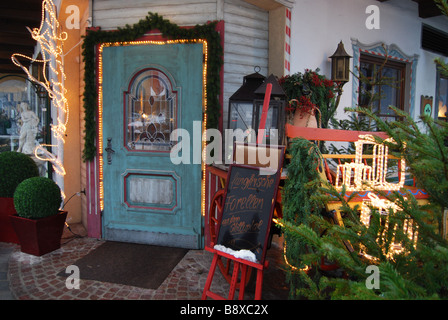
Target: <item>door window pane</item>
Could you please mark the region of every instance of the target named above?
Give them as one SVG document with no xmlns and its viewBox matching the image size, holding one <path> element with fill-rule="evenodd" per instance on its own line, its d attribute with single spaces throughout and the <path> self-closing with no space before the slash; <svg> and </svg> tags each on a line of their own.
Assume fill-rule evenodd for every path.
<svg viewBox="0 0 448 320">
<path fill-rule="evenodd" d="M 126 126 L 126 147 L 131 150 L 162 151 L 170 151 L 173 144 L 170 140 L 171 133 L 177 126 L 177 92 L 173 90 L 173 86 L 168 78 L 162 71 L 155 69 L 146 69 L 134 78 L 130 86 L 130 90 L 126 96 L 126 102 L 127 106 L 125 110 Z"/>
</svg>

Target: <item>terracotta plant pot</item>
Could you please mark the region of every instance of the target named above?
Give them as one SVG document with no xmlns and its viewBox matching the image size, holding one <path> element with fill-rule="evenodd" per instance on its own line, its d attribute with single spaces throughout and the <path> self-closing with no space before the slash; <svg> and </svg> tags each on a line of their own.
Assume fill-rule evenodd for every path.
<svg viewBox="0 0 448 320">
<path fill-rule="evenodd" d="M 316 128 L 318 127 L 317 122 L 315 115 L 311 115 L 311 114 L 307 112 L 303 112 L 303 113 L 298 110 L 294 113 L 293 124 L 294 126 L 305 127 Z"/>
<path fill-rule="evenodd" d="M 24 218 L 14 215 L 10 217 L 12 224 L 20 243 L 22 252 L 38 256 L 51 252 L 60 248 L 62 235 L 65 221 L 67 216 L 68 211 L 60 211 L 58 214 L 40 219 L 30 219 Z"/>
<path fill-rule="evenodd" d="M 10 216 L 17 214 L 14 205 L 13 198 L 7 197 L 0 197 L 0 242 L 14 243 L 18 244 L 19 241 L 10 220 Z"/>
</svg>

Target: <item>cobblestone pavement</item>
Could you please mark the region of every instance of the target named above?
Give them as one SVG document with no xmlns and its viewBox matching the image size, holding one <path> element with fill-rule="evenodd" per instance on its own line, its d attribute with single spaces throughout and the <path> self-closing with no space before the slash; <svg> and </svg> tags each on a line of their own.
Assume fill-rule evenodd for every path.
<svg viewBox="0 0 448 320">
<path fill-rule="evenodd" d="M 9 288 L 8 270 L 9 264 L 9 258 L 15 247 L 15 245 L 11 244 L 4 243 L 0 243 L 0 300 L 12 300 L 14 299 L 11 292 Z"/>
<path fill-rule="evenodd" d="M 20 252 L 20 246 L 12 244 L 0 243 L 0 299 L 35 300 L 143 300 L 147 299 L 156 300 L 200 300 L 212 259 L 212 254 L 204 250 L 190 250 L 172 271 L 158 289 L 154 290 L 97 281 L 80 279 L 80 289 L 67 289 L 66 284 L 67 277 L 56 275 L 100 245 L 105 241 L 91 238 L 83 237 L 63 241 L 62 248 L 39 257 Z M 263 289 L 263 299 L 287 299 L 287 289 L 275 278 L 281 275 L 274 262 L 267 270 L 271 269 L 272 280 L 265 273 Z M 212 291 L 227 297 L 229 285 L 218 271 L 212 282 Z M 253 296 L 248 286 L 246 298 Z M 9 257 L 9 269 L 7 260 Z M 280 288 L 271 288 L 280 286 Z"/>
</svg>

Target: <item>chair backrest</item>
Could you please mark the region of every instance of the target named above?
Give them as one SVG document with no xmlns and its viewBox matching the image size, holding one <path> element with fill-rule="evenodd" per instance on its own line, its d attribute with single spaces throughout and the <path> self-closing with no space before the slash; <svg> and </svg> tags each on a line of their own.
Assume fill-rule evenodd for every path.
<svg viewBox="0 0 448 320">
<path fill-rule="evenodd" d="M 239 142 L 235 142 L 233 150 L 233 162 L 236 164 L 241 164 L 248 165 L 256 167 L 265 168 L 271 169 L 275 171 L 279 171 L 282 168 L 285 150 L 285 146 L 281 145 L 271 145 L 248 143 Z"/>
</svg>

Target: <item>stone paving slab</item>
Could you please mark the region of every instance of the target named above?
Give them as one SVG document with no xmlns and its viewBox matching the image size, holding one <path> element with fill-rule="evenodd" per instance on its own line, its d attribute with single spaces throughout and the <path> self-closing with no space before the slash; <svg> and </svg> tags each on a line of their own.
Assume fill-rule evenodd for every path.
<svg viewBox="0 0 448 320">
<path fill-rule="evenodd" d="M 80 279 L 79 289 L 68 289 L 66 285 L 67 278 L 56 275 L 61 271 L 73 264 L 80 258 L 103 243 L 103 241 L 90 238 L 76 239 L 65 245 L 60 249 L 40 257 L 33 256 L 16 250 L 11 255 L 9 269 L 9 275 L 11 290 L 16 299 L 21 300 L 35 299 L 40 300 L 50 300 L 54 299 L 61 300 L 95 300 L 99 299 L 116 300 L 124 299 L 129 300 L 152 299 L 174 300 L 179 299 L 200 299 L 211 261 L 212 255 L 203 250 L 190 250 L 179 264 L 173 270 L 158 289 L 154 290 L 97 281 Z M 215 287 L 218 292 L 228 285 L 222 277 L 216 277 Z"/>
<path fill-rule="evenodd" d="M 0 243 L 0 299 L 35 300 L 200 300 L 211 263 L 213 255 L 205 250 L 190 250 L 172 271 L 159 288 L 155 290 L 104 282 L 80 279 L 79 289 L 70 289 L 65 285 L 70 273 L 65 277 L 56 275 L 102 244 L 105 241 L 92 238 L 83 237 L 69 239 L 57 250 L 39 257 L 20 252 L 19 245 Z M 212 291 L 224 296 L 228 295 L 229 285 L 217 269 L 211 286 Z M 263 287 L 263 299 L 284 299 L 288 296 L 283 294 L 288 291 L 282 289 L 282 295 L 278 295 L 278 290 L 270 291 L 269 279 L 265 276 L 265 283 Z M 271 263 L 270 268 L 273 274 L 278 275 L 275 266 Z M 249 299 L 253 297 L 248 287 L 245 297 Z M 277 279 L 273 278 L 274 285 L 282 285 Z M 9 259 L 9 268 L 7 263 L 5 259 Z"/>
<path fill-rule="evenodd" d="M 9 259 L 12 252 L 14 251 L 15 245 L 6 243 L 0 243 L 0 300 L 15 300 L 10 290 L 9 285 L 8 271 L 9 263 Z"/>
</svg>

